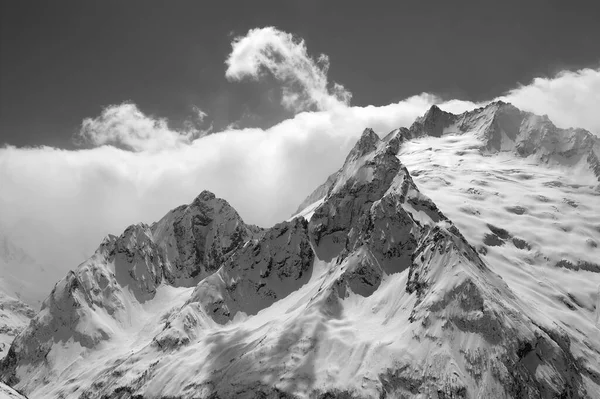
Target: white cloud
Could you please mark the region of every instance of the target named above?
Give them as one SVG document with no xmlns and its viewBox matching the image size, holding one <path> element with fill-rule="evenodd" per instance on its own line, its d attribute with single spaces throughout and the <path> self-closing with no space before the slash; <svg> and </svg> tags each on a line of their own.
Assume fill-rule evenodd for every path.
<svg viewBox="0 0 600 399">
<path fill-rule="evenodd" d="M 281 31 L 273 27 L 264 27 L 250 30 L 245 36 L 235 38 L 232 44 L 232 50 L 226 62 L 227 66 L 226 76 L 229 80 L 238 81 L 247 78 L 258 79 L 266 72 L 270 73 L 283 84 L 282 104 L 290 110 L 301 111 L 315 108 L 319 110 L 324 110 L 349 104 L 352 94 L 340 84 L 334 83 L 330 88 L 327 77 L 329 66 L 329 59 L 327 55 L 321 54 L 316 61 L 308 55 L 304 40 L 295 38 L 292 34 Z"/>
<path fill-rule="evenodd" d="M 521 86 L 511 91 L 501 98 L 505 101 L 510 102 L 518 108 L 538 114 L 547 114 L 556 125 L 563 128 L 574 127 L 585 128 L 600 137 L 600 68 L 596 69 L 587 68 L 576 71 L 564 71 L 551 78 L 536 78 L 530 84 Z"/>
<path fill-rule="evenodd" d="M 194 105 L 192 108 L 195 115 L 196 121 L 199 123 L 203 123 L 208 114 L 198 107 Z"/>
<path fill-rule="evenodd" d="M 134 103 L 123 103 L 119 105 L 113 105 L 106 107 L 98 117 L 84 119 L 77 137 L 84 142 L 97 146 L 109 144 L 119 146 L 135 151 L 151 151 L 177 147 L 184 144 L 190 144 L 192 140 L 200 136 L 200 132 L 189 123 L 186 130 L 178 131 L 169 128 L 167 120 L 163 118 L 156 118 L 143 114 Z M 202 121 L 207 114 L 196 108 L 196 117 Z"/>
<path fill-rule="evenodd" d="M 321 100 L 320 111 L 302 112 L 268 129 L 229 129 L 194 140 L 191 134 L 170 129 L 165 119 L 148 116 L 129 103 L 107 108 L 99 117 L 84 121 L 83 136 L 96 145 L 117 144 L 136 151 L 128 151 L 110 146 L 71 151 L 47 147 L 33 148 L 0 147 L 0 223 L 25 239 L 20 243 L 34 255 L 51 266 L 56 280 L 92 252 L 106 233 L 118 234 L 131 223 L 156 221 L 170 209 L 189 202 L 205 188 L 229 201 L 247 222 L 268 226 L 287 218 L 304 198 L 331 173 L 337 170 L 365 127 L 371 127 L 382 135 L 400 126 L 408 126 L 434 103 L 449 111 L 458 113 L 481 105 L 459 100 L 442 102 L 433 95 L 423 94 L 384 106 L 350 107 L 326 89 L 327 62 L 324 56 L 318 61 L 310 61 L 304 43 L 271 28 L 249 31 L 250 43 L 241 38 L 234 40 L 232 53 L 228 60 L 228 75 L 240 78 L 246 76 L 259 77 L 259 71 L 265 67 L 286 82 L 291 79 L 302 82 L 304 92 L 316 104 Z M 511 91 L 503 98 L 525 108 L 561 121 L 572 111 L 577 119 L 566 123 L 591 128 L 597 124 L 598 88 L 593 85 L 600 71 L 584 71 L 560 74 L 554 78 L 538 81 Z M 552 100 L 542 101 L 546 95 Z M 573 109 L 574 98 L 578 106 Z"/>
</svg>

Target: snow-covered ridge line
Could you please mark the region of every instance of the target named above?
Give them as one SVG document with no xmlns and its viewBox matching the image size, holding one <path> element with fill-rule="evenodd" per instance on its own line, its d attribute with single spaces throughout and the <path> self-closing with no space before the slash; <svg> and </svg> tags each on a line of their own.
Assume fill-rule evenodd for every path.
<svg viewBox="0 0 600 399">
<path fill-rule="evenodd" d="M 560 129 L 553 124 L 547 116 L 541 116 L 522 111 L 508 103 L 497 101 L 483 107 L 457 115 L 443 110 L 434 105 L 408 128 L 400 128 L 390 132 L 383 140 L 399 135 L 403 141 L 421 137 L 437 137 L 456 134 L 471 134 L 481 142 L 476 145 L 483 153 L 495 153 L 509 151 L 521 157 L 533 157 L 538 162 L 551 165 L 574 166 L 583 164 L 596 178 L 600 183 L 600 139 L 588 131 L 577 128 Z M 325 197 L 335 177 L 334 173 L 302 202 L 295 214 L 299 214 L 311 204 Z"/>
<path fill-rule="evenodd" d="M 534 156 L 539 160 L 546 163 L 554 163 L 564 165 L 573 165 L 581 161 L 587 162 L 600 181 L 600 176 L 596 170 L 598 163 L 588 157 L 597 157 L 600 152 L 600 139 L 588 131 L 578 128 L 561 129 L 555 126 L 546 115 L 542 116 L 522 111 L 508 103 L 497 101 L 483 107 L 457 115 L 443 111 L 434 105 L 423 117 L 417 119 L 408 130 L 409 137 L 433 136 L 438 137 L 447 134 L 458 134 L 471 133 L 480 139 L 485 150 L 492 152 L 511 151 L 522 157 Z"/>
</svg>

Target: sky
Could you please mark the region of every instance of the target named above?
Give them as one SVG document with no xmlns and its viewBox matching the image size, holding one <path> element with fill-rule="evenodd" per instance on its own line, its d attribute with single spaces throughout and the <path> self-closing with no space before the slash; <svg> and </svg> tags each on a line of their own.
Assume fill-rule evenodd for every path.
<svg viewBox="0 0 600 399">
<path fill-rule="evenodd" d="M 0 142 L 16 145 L 51 145 L 73 149 L 72 136 L 84 118 L 98 115 L 105 106 L 131 100 L 145 113 L 167 118 L 176 127 L 193 116 L 193 107 L 198 107 L 208 114 L 207 123 L 213 122 L 216 130 L 241 120 L 246 127 L 267 127 L 290 116 L 277 102 L 277 85 L 268 79 L 259 82 L 228 82 L 223 74 L 223 63 L 229 52 L 232 38 L 256 27 L 272 26 L 304 38 L 312 54 L 327 53 L 331 63 L 329 78 L 352 89 L 354 105 L 385 105 L 424 92 L 471 101 L 486 100 L 538 76 L 551 76 L 564 69 L 572 70 L 598 65 L 600 30 L 597 18 L 600 11 L 596 1 L 574 1 L 542 0 L 489 2 L 475 1 L 432 2 L 409 1 L 261 1 L 257 2 L 233 1 L 206 2 L 190 1 L 118 1 L 86 2 L 63 0 L 59 2 L 9 1 L 1 0 L 0 5 L 0 47 L 2 67 L 0 71 Z"/>
<path fill-rule="evenodd" d="M 597 48 L 600 32 L 591 3 L 550 1 L 506 2 L 402 2 L 315 2 L 221 2 L 208 6 L 206 2 L 0 2 L 0 230 L 50 271 L 49 285 L 92 254 L 106 233 L 119 234 L 131 223 L 156 221 L 172 208 L 191 201 L 205 188 L 228 200 L 246 221 L 266 227 L 290 217 L 304 197 L 339 167 L 364 128 L 370 127 L 382 135 L 400 126 L 408 126 L 433 104 L 457 114 L 499 98 L 527 111 L 548 115 L 559 127 L 578 126 L 600 135 L 600 54 Z"/>
</svg>

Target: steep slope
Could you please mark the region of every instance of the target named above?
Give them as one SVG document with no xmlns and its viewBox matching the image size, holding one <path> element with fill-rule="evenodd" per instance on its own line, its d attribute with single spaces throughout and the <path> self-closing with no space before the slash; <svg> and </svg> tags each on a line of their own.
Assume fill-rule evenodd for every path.
<svg viewBox="0 0 600 399">
<path fill-rule="evenodd" d="M 25 397 L 10 387 L 2 383 L 0 383 L 0 399 L 26 399 Z"/>
<path fill-rule="evenodd" d="M 313 205 L 309 221 L 299 217 L 253 235 L 252 228 L 222 222 L 230 236 L 216 240 L 221 251 L 212 268 L 206 257 L 207 223 L 178 208 L 154 226 L 136 225 L 119 237 L 109 237 L 94 256 L 59 283 L 30 327 L 18 336 L 1 368 L 12 384 L 35 397 L 90 398 L 367 397 L 573 397 L 591 397 L 599 386 L 580 357 L 576 357 L 563 327 L 547 322 L 541 323 L 531 316 L 536 310 L 516 296 L 433 202 L 420 192 L 397 154 L 406 143 L 405 129 L 381 139 L 367 128 L 318 203 Z M 202 193 L 199 201 L 216 210 L 214 196 Z M 193 288 L 172 286 L 181 280 L 186 287 L 201 274 L 208 274 Z M 233 237 L 241 229 L 248 234 L 246 242 Z M 115 323 L 120 323 L 122 336 L 110 330 Z M 190 220 L 176 229 L 175 220 Z"/>
<path fill-rule="evenodd" d="M 255 226 L 245 224 L 237 212 L 224 200 L 205 190 L 194 201 L 191 205 L 178 207 L 152 226 L 151 230 L 157 245 L 165 255 L 165 277 L 174 285 L 194 286 L 203 278 L 217 270 L 222 262 L 250 238 L 260 234 L 261 229 Z"/>
</svg>

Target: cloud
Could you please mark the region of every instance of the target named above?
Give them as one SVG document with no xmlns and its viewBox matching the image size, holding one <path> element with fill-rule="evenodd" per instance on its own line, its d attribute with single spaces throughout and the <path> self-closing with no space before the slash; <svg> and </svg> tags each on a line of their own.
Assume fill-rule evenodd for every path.
<svg viewBox="0 0 600 399">
<path fill-rule="evenodd" d="M 245 36 L 236 37 L 232 43 L 232 50 L 226 61 L 227 66 L 226 77 L 232 81 L 239 81 L 248 78 L 259 80 L 265 73 L 269 73 L 283 83 L 282 94 L 282 104 L 289 110 L 300 111 L 313 109 L 325 110 L 350 104 L 351 93 L 340 84 L 336 83 L 329 85 L 327 75 L 329 68 L 329 57 L 323 53 L 315 60 L 308 55 L 304 40 L 296 38 L 290 33 L 283 32 L 273 27 L 264 27 L 250 30 Z"/>
<path fill-rule="evenodd" d="M 199 137 L 202 132 L 195 128 L 193 123 L 185 124 L 185 130 L 177 131 L 169 128 L 167 120 L 163 118 L 156 118 L 146 115 L 139 110 L 135 104 L 126 102 L 119 105 L 107 106 L 97 118 L 85 118 L 82 123 L 81 128 L 76 137 L 80 142 L 94 146 L 109 145 L 121 146 L 127 149 L 135 151 L 154 151 L 169 148 L 175 148 L 186 144 L 190 144 L 192 140 Z M 194 110 L 198 119 L 201 123 L 207 115 L 196 107 Z"/>
<path fill-rule="evenodd" d="M 510 102 L 517 107 L 538 114 L 547 114 L 556 125 L 563 128 L 574 127 L 585 128 L 600 137 L 600 118 L 598 114 L 600 109 L 600 68 L 596 69 L 587 68 L 576 71 L 564 71 L 551 78 L 536 78 L 530 84 L 521 86 L 510 91 L 506 95 L 501 97 L 505 101 Z"/>
<path fill-rule="evenodd" d="M 0 153 L 0 221 L 29 253 L 45 263 L 56 281 L 91 254 L 106 233 L 119 234 L 131 223 L 156 221 L 170 209 L 189 202 L 205 188 L 230 202 L 247 222 L 267 226 L 286 219 L 304 198 L 330 174 L 337 170 L 365 127 L 373 127 L 381 136 L 400 126 L 408 126 L 434 103 L 448 111 L 458 113 L 483 105 L 460 100 L 442 101 L 434 95 L 424 93 L 389 105 L 360 107 L 345 105 L 347 101 L 327 89 L 325 56 L 313 63 L 303 42 L 272 28 L 249 31 L 250 42 L 235 38 L 226 73 L 231 76 L 260 78 L 262 69 L 281 77 L 284 87 L 302 87 L 302 92 L 319 109 L 302 112 L 268 129 L 241 129 L 231 126 L 220 132 L 195 139 L 199 128 L 181 131 L 172 130 L 165 119 L 147 115 L 130 103 L 108 107 L 98 117 L 85 119 L 81 135 L 100 147 L 70 151 L 49 147 L 29 148 L 3 147 Z M 505 94 L 504 99 L 560 122 L 591 128 L 597 125 L 598 94 L 597 85 L 598 69 L 562 73 L 553 78 L 538 80 Z M 205 121 L 203 112 L 195 111 L 200 123 Z M 573 123 L 565 118 L 571 111 L 575 114 Z M 51 278 L 44 292 L 49 292 L 52 284 Z"/>
<path fill-rule="evenodd" d="M 206 117 L 208 116 L 207 113 L 202 110 L 198 107 L 194 105 L 192 108 L 193 111 L 195 115 L 196 121 L 199 123 L 203 123 Z"/>
</svg>

